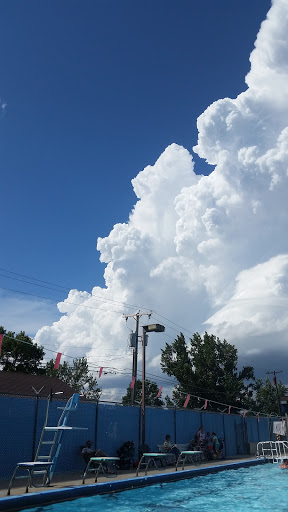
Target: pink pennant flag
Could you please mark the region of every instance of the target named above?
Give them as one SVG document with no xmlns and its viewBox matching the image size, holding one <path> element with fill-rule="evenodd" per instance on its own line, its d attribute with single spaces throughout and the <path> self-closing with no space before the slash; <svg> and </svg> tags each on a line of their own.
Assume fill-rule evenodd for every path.
<svg viewBox="0 0 288 512">
<path fill-rule="evenodd" d="M 55 360 L 54 369 L 58 369 L 59 367 L 61 357 L 62 353 L 58 352 Z"/>
<path fill-rule="evenodd" d="M 245 410 L 243 414 L 243 418 L 245 418 L 247 410 Z"/>
<path fill-rule="evenodd" d="M 257 417 L 258 423 L 260 421 L 259 417 L 259 413 L 258 413 Z"/>
<path fill-rule="evenodd" d="M 185 401 L 184 406 L 184 408 L 186 408 L 190 399 L 190 394 L 188 394 Z"/>
<path fill-rule="evenodd" d="M 208 402 L 207 398 L 205 401 L 204 408 L 205 409 L 207 409 Z"/>
<path fill-rule="evenodd" d="M 135 384 L 135 376 L 133 376 L 132 379 L 130 386 L 131 389 L 133 389 Z"/>
<path fill-rule="evenodd" d="M 228 414 L 230 414 L 231 408 L 231 406 L 229 406 L 228 410 Z"/>
<path fill-rule="evenodd" d="M 1 349 L 3 337 L 3 334 L 0 334 L 0 356 L 1 354 Z"/>
<path fill-rule="evenodd" d="M 163 386 L 162 385 L 159 389 L 158 394 L 157 392 L 156 398 L 159 398 L 161 394 Z"/>
<path fill-rule="evenodd" d="M 99 379 L 101 377 L 102 373 L 104 367 L 100 367 L 99 374 Z"/>
</svg>

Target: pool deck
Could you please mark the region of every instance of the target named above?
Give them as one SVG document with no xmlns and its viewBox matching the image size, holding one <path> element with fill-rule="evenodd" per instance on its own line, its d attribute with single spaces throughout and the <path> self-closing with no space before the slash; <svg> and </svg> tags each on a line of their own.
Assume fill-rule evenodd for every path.
<svg viewBox="0 0 288 512">
<path fill-rule="evenodd" d="M 104 476 L 98 476 L 97 483 L 94 482 L 96 476 L 91 473 L 86 476 L 85 486 L 82 483 L 82 475 L 54 476 L 50 487 L 44 487 L 30 488 L 28 493 L 25 492 L 26 479 L 16 480 L 11 490 L 11 496 L 7 496 L 7 490 L 9 481 L 0 482 L 0 510 L 11 511 L 23 510 L 25 508 L 40 506 L 54 502 L 74 499 L 80 497 L 119 491 L 163 482 L 173 481 L 177 480 L 219 471 L 226 469 L 237 469 L 241 467 L 260 463 L 264 461 L 251 456 L 243 456 L 193 464 L 186 464 L 184 471 L 179 467 L 177 473 L 174 466 L 169 466 L 158 470 L 149 467 L 146 477 L 144 470 L 139 471 L 139 476 L 136 478 L 136 469 L 128 471 L 119 471 L 117 477 L 111 478 L 107 478 Z"/>
</svg>

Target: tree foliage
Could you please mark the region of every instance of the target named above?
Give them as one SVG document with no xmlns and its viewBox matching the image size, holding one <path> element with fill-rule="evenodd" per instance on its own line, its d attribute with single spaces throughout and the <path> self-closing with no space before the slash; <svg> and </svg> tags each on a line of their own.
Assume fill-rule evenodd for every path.
<svg viewBox="0 0 288 512">
<path fill-rule="evenodd" d="M 59 365 L 59 370 L 54 368 L 55 361 L 52 358 L 46 365 L 45 373 L 49 376 L 55 376 L 73 388 L 77 392 L 83 395 L 87 398 L 92 399 L 99 400 L 101 395 L 101 390 L 98 386 L 97 380 L 89 370 L 87 359 L 83 357 L 81 358 L 77 358 L 73 360 L 73 365 L 70 367 L 66 361 Z"/>
<path fill-rule="evenodd" d="M 254 370 L 252 366 L 245 366 L 238 372 L 237 368 L 238 358 L 237 349 L 225 340 L 222 341 L 218 338 L 205 332 L 203 339 L 197 331 L 187 345 L 184 335 L 180 333 L 172 344 L 166 344 L 161 355 L 161 363 L 162 371 L 170 376 L 174 376 L 178 382 L 173 391 L 173 400 L 176 406 L 183 407 L 187 393 L 229 405 L 248 408 L 253 404 L 253 392 Z M 188 407 L 194 408 L 200 407 L 204 404 L 191 396 Z M 217 404 L 210 403 L 210 408 L 217 410 Z"/>
<path fill-rule="evenodd" d="M 0 360 L 0 365 L 3 371 L 18 372 L 33 374 L 42 374 L 45 372 L 41 366 L 45 353 L 43 347 L 39 346 L 35 343 L 32 340 L 23 330 L 16 334 L 11 331 L 7 331 L 0 325 L 0 334 L 4 335 L 3 337 Z"/>
<path fill-rule="evenodd" d="M 158 406 L 160 407 L 164 405 L 163 399 L 157 397 L 159 390 L 157 384 L 148 380 L 145 380 L 145 404 L 149 406 Z M 142 383 L 140 380 L 136 380 L 134 385 L 135 395 L 135 401 L 141 404 L 142 396 Z M 122 397 L 122 405 L 131 405 L 131 398 L 132 390 L 130 386 L 127 389 L 126 395 Z"/>
<path fill-rule="evenodd" d="M 263 413 L 275 415 L 279 415 L 279 406 L 276 387 L 271 382 L 268 377 L 265 380 L 261 379 L 256 379 L 255 386 L 255 408 Z M 279 399 L 282 396 L 287 396 L 288 391 L 286 386 L 280 381 L 277 383 Z"/>
</svg>

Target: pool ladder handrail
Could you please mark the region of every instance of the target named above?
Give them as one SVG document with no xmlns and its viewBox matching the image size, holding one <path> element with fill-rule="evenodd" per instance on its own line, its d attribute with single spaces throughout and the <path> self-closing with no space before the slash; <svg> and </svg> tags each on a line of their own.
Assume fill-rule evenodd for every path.
<svg viewBox="0 0 288 512">
<path fill-rule="evenodd" d="M 282 462 L 284 458 L 288 458 L 288 441 L 265 441 L 257 443 L 256 458 L 263 458 L 271 460 L 276 463 Z"/>
</svg>

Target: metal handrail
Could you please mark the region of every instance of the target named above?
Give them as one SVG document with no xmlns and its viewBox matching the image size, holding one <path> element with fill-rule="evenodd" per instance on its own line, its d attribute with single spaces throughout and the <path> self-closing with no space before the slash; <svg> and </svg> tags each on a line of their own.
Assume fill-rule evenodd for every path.
<svg viewBox="0 0 288 512">
<path fill-rule="evenodd" d="M 264 441 L 266 442 L 261 442 L 257 443 L 256 457 L 262 457 L 272 459 L 279 459 L 288 458 L 288 441 Z"/>
</svg>

